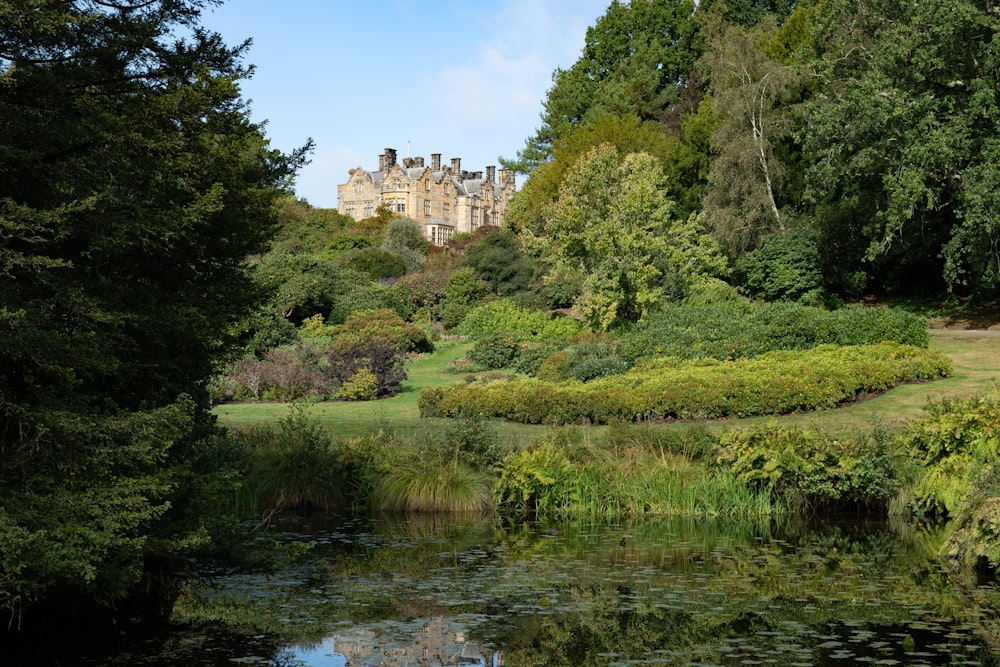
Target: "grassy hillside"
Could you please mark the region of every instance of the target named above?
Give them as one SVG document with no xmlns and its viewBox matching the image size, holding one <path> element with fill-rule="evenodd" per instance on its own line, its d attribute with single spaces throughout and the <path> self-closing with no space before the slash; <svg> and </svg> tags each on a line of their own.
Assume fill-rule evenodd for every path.
<svg viewBox="0 0 1000 667">
<path fill-rule="evenodd" d="M 931 346 L 945 352 L 954 363 L 954 376 L 943 380 L 900 386 L 882 395 L 841 408 L 810 413 L 783 416 L 778 419 L 789 424 L 814 425 L 829 431 L 851 430 L 864 427 L 877 420 L 891 427 L 918 416 L 929 399 L 946 396 L 965 396 L 990 390 L 1000 376 L 1000 330 L 968 330 L 936 329 L 932 331 Z M 351 435 L 383 426 L 404 434 L 414 434 L 437 427 L 436 420 L 420 418 L 417 407 L 418 395 L 423 388 L 450 384 L 461 380 L 461 376 L 446 372 L 446 364 L 464 356 L 472 344 L 455 340 L 439 341 L 436 353 L 413 358 L 408 365 L 408 377 L 400 394 L 388 399 L 372 402 L 318 402 L 310 411 L 313 417 L 331 430 L 334 435 Z M 274 421 L 287 412 L 289 405 L 277 403 L 222 404 L 215 409 L 221 424 L 235 429 Z M 501 430 L 505 437 L 518 439 L 529 438 L 552 427 L 503 424 Z M 706 423 L 710 429 L 725 429 L 734 425 L 772 420 L 773 416 L 740 420 L 719 420 Z M 664 424 L 662 428 L 687 428 L 687 423 Z M 591 427 L 594 437 L 600 437 L 605 427 Z"/>
</svg>

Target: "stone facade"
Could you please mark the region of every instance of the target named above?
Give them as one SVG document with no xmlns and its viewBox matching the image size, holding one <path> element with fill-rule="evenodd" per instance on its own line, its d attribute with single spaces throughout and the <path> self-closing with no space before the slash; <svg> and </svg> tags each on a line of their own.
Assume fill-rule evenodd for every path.
<svg viewBox="0 0 1000 667">
<path fill-rule="evenodd" d="M 395 214 L 416 220 L 422 226 L 426 239 L 436 245 L 445 245 L 456 233 L 471 232 L 483 226 L 502 227 L 509 201 L 515 190 L 515 174 L 509 170 L 486 166 L 486 173 L 462 171 L 460 158 L 452 158 L 450 165 L 441 165 L 441 153 L 431 154 L 430 166 L 426 165 L 423 157 L 404 158 L 399 164 L 395 149 L 387 148 L 379 158 L 378 171 L 368 171 L 360 167 L 350 170 L 349 182 L 338 186 L 338 211 L 359 220 L 375 215 L 380 206 L 387 206 Z"/>
</svg>

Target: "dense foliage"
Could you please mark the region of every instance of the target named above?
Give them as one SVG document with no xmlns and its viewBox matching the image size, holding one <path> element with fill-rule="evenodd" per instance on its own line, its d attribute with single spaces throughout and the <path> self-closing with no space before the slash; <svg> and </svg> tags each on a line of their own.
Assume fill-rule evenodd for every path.
<svg viewBox="0 0 1000 667">
<path fill-rule="evenodd" d="M 644 357 L 671 356 L 687 359 L 705 357 L 720 359 L 754 358 L 767 351 L 806 349 L 822 344 L 845 345 L 863 345 L 889 341 L 923 347 L 928 346 L 929 334 L 925 321 L 918 316 L 898 308 L 870 308 L 858 305 L 830 311 L 787 303 L 777 303 L 752 305 L 745 302 L 735 302 L 725 305 L 704 306 L 682 305 L 673 307 L 642 322 L 627 335 L 623 355 L 632 361 Z"/>
<path fill-rule="evenodd" d="M 578 381 L 548 382 L 533 379 L 495 382 L 484 385 L 458 384 L 449 387 L 423 390 L 419 399 L 422 416 L 453 416 L 469 406 L 484 415 L 528 424 L 607 423 L 677 418 L 706 418 L 778 414 L 835 407 L 864 393 L 884 391 L 903 381 L 937 378 L 950 373 L 950 362 L 941 352 L 891 343 L 877 345 L 844 347 L 824 346 L 805 351 L 776 351 L 761 355 L 758 359 L 723 362 L 707 359 L 684 361 L 672 357 L 645 360 L 625 374 L 606 377 L 583 383 Z"/>
<path fill-rule="evenodd" d="M 257 302 L 246 258 L 260 251 L 274 229 L 274 206 L 303 157 L 270 150 L 261 128 L 250 121 L 237 84 L 248 72 L 240 62 L 246 45 L 230 48 L 197 24 L 206 2 L 181 0 L 111 3 L 84 0 L 56 3 L 0 2 L 0 411 L 0 607 L 10 612 L 3 629 L 37 631 L 49 615 L 63 618 L 60 627 L 79 629 L 116 620 L 122 625 L 168 612 L 179 572 L 188 567 L 190 554 L 215 550 L 227 524 L 217 498 L 231 490 L 230 474 L 207 420 L 204 384 L 221 354 L 234 343 L 233 326 Z"/>
<path fill-rule="evenodd" d="M 1000 113 L 1000 70 L 995 37 L 1000 17 L 985 0 L 944 0 L 932 3 L 886 3 L 861 0 L 790 2 L 691 2 L 687 0 L 614 1 L 588 31 L 581 55 L 571 67 L 557 70 L 543 104 L 542 125 L 516 158 L 505 163 L 531 176 L 511 203 L 510 222 L 515 229 L 555 237 L 568 216 L 597 216 L 584 227 L 594 233 L 613 218 L 591 199 L 581 204 L 573 184 L 581 172 L 595 174 L 586 189 L 592 195 L 619 187 L 606 168 L 598 175 L 584 164 L 592 151 L 610 143 L 625 169 L 631 154 L 654 156 L 662 198 L 675 203 L 680 221 L 697 212 L 699 224 L 737 270 L 731 279 L 757 298 L 817 301 L 830 292 L 853 298 L 861 293 L 955 295 L 989 299 L 1000 294 L 994 194 L 998 187 L 996 126 Z M 621 263 L 633 262 L 627 288 L 622 313 L 627 321 L 673 295 L 656 293 L 650 281 L 656 262 L 626 250 Z M 673 238 L 654 215 L 647 215 L 650 248 Z M 626 238 L 633 229 L 616 221 Z M 619 275 L 600 268 L 620 284 Z M 590 271 L 584 259 L 582 280 Z"/>
</svg>

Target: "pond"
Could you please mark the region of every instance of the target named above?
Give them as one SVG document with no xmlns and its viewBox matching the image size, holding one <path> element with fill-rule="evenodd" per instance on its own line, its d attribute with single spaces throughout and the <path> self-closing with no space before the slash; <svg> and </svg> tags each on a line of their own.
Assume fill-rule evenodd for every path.
<svg viewBox="0 0 1000 667">
<path fill-rule="evenodd" d="M 419 518 L 343 519 L 281 527 L 287 540 L 316 542 L 305 558 L 275 576 L 229 575 L 206 580 L 186 593 L 177 608 L 178 632 L 128 647 L 118 656 L 81 659 L 72 665 L 272 665 L 276 667 L 604 665 L 1000 665 L 1000 596 L 995 584 L 944 573 L 934 557 L 944 533 L 847 518 L 841 521 L 781 524 L 647 519 L 629 524 L 500 522 L 490 519 Z M 219 631 L 252 621 L 254 632 Z"/>
</svg>

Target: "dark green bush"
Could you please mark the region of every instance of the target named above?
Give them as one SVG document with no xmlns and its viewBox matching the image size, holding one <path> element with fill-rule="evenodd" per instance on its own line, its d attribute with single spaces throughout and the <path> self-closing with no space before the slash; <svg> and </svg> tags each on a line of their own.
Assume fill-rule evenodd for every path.
<svg viewBox="0 0 1000 667">
<path fill-rule="evenodd" d="M 570 363 L 570 373 L 573 379 L 582 382 L 587 382 L 599 378 L 626 373 L 630 369 L 630 365 L 624 360 L 617 357 L 592 357 L 583 360 L 578 363 Z"/>
<path fill-rule="evenodd" d="M 479 413 L 474 410 L 465 410 L 449 424 L 444 434 L 444 443 L 446 447 L 453 448 L 461 454 L 464 462 L 478 470 L 492 470 L 498 467 L 510 451 L 510 447 L 503 444 L 495 427 Z"/>
<path fill-rule="evenodd" d="M 514 335 L 505 331 L 498 331 L 480 338 L 475 343 L 469 354 L 469 358 L 477 368 L 486 369 L 497 369 L 508 368 L 512 366 L 518 354 L 520 345 Z"/>
<path fill-rule="evenodd" d="M 569 376 L 583 383 L 597 378 L 624 373 L 632 366 L 618 355 L 619 340 L 617 337 L 607 334 L 580 334 L 584 338 L 571 346 L 568 351 Z"/>
<path fill-rule="evenodd" d="M 544 342 L 537 342 L 523 343 L 514 362 L 514 367 L 517 372 L 527 375 L 536 375 L 544 361 L 553 353 L 561 349 L 558 343 L 542 341 Z"/>
<path fill-rule="evenodd" d="M 741 256 L 736 262 L 735 275 L 742 289 L 748 296 L 769 301 L 795 301 L 819 294 L 822 290 L 823 277 L 820 270 L 821 258 L 815 235 L 806 230 L 768 236 L 760 247 Z"/>
<path fill-rule="evenodd" d="M 405 274 L 407 270 L 407 262 L 399 255 L 380 248 L 369 247 L 363 249 L 349 252 L 344 254 L 341 259 L 341 265 L 367 275 L 373 280 L 399 277 Z"/>
<path fill-rule="evenodd" d="M 508 297 L 529 289 L 535 270 L 532 260 L 521 252 L 513 235 L 506 231 L 497 230 L 484 233 L 480 239 L 467 247 L 463 257 L 463 262 L 474 270 L 476 276 L 483 280 L 494 293 L 502 297 Z"/>
<path fill-rule="evenodd" d="M 728 303 L 711 306 L 680 305 L 651 316 L 628 332 L 622 350 L 622 356 L 632 362 L 640 358 L 670 356 L 686 359 L 705 357 L 720 359 L 754 358 L 773 350 L 802 350 L 824 344 L 847 345 L 866 345 L 887 341 L 926 347 L 929 341 L 929 333 L 924 319 L 897 308 L 870 308 L 858 305 L 832 311 L 791 303 L 772 303 L 753 306 L 739 303 Z"/>
</svg>

